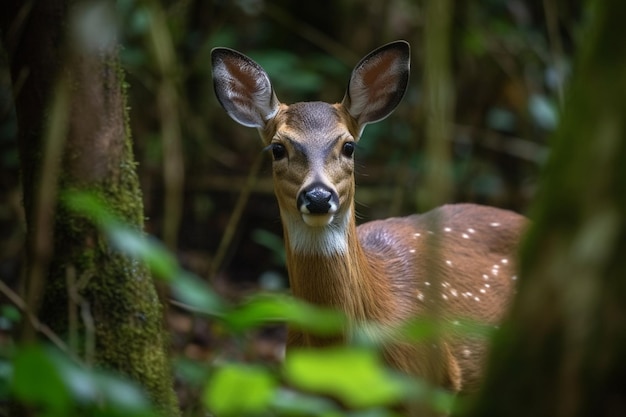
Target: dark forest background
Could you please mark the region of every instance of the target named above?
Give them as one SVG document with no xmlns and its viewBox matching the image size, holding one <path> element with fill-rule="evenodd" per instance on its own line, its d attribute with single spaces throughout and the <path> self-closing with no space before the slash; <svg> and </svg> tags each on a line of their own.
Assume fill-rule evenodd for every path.
<svg viewBox="0 0 626 417">
<path fill-rule="evenodd" d="M 236 125 L 224 114 L 213 95 L 209 53 L 215 45 L 235 48 L 256 60 L 269 72 L 280 99 L 285 102 L 319 100 L 340 102 L 353 65 L 370 50 L 398 38 L 412 43 L 412 71 L 410 88 L 401 105 L 389 119 L 367 128 L 358 149 L 357 198 L 359 221 L 405 214 L 428 208 L 418 206 L 418 194 L 424 191 L 424 168 L 429 156 L 425 148 L 424 53 L 425 10 L 422 2 L 403 0 L 373 2 L 364 0 L 300 2 L 248 0 L 234 1 L 117 1 L 116 15 L 105 18 L 117 24 L 130 111 L 130 123 L 145 207 L 147 231 L 164 240 L 188 268 L 227 283 L 286 282 L 279 256 L 281 231 L 266 157 L 252 185 L 246 180 L 262 148 L 256 132 Z M 446 146 L 449 150 L 453 188 L 450 201 L 472 201 L 525 212 L 534 195 L 539 171 L 549 151 L 549 137 L 557 125 L 562 94 L 568 78 L 584 11 L 579 2 L 493 0 L 453 2 L 449 50 L 455 109 Z M 18 277 L 23 234 L 20 218 L 19 169 L 15 122 L 6 60 L 1 71 L 0 145 L 2 246 L 0 266 L 3 279 L 11 281 Z M 250 193 L 227 235 L 228 241 L 219 249 L 240 194 L 247 187 Z M 92 36 L 99 36 L 95 25 Z"/>
</svg>

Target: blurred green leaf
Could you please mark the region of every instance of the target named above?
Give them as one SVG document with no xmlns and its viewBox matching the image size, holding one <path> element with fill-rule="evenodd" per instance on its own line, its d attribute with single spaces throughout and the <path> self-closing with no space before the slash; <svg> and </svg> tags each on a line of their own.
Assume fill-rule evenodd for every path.
<svg viewBox="0 0 626 417">
<path fill-rule="evenodd" d="M 235 364 L 228 364 L 219 368 L 214 374 L 203 395 L 203 400 L 206 407 L 219 416 L 240 416 L 246 414 L 260 413 L 268 408 L 274 394 L 277 384 L 275 379 L 268 370 L 258 367 Z"/>
<path fill-rule="evenodd" d="M 116 223 L 110 223 L 104 227 L 112 244 L 120 251 L 128 255 L 138 259 L 145 263 L 158 278 L 170 280 L 177 274 L 178 264 L 173 255 L 157 240 L 148 236 L 141 232 L 124 225 Z"/>
<path fill-rule="evenodd" d="M 535 94 L 530 97 L 528 105 L 529 111 L 537 125 L 544 129 L 551 131 L 556 129 L 558 122 L 558 113 L 556 107 L 553 102 L 549 100 L 545 95 Z"/>
<path fill-rule="evenodd" d="M 368 407 L 393 404 L 402 400 L 408 392 L 409 387 L 405 380 L 387 370 L 375 351 L 344 347 L 336 347 L 319 350 L 305 349 L 289 351 L 284 364 L 284 370 L 287 381 L 297 387 L 308 391 L 334 395 L 350 407 Z"/>
<path fill-rule="evenodd" d="M 298 416 L 336 416 L 338 412 L 337 406 L 330 400 L 322 397 L 306 394 L 292 390 L 282 389 L 277 389 L 272 402 L 272 409 L 281 415 Z"/>
<path fill-rule="evenodd" d="M 268 231 L 261 229 L 255 229 L 252 233 L 252 238 L 254 241 L 272 251 L 273 257 L 273 262 L 277 265 L 282 266 L 286 264 L 286 256 L 284 247 L 284 243 L 282 238 Z"/>
<path fill-rule="evenodd" d="M 489 128 L 496 130 L 508 132 L 514 131 L 516 127 L 516 115 L 512 112 L 504 108 L 498 107 L 493 107 L 488 110 L 486 117 L 486 123 Z"/>
<path fill-rule="evenodd" d="M 224 301 L 204 282 L 194 275 L 181 270 L 177 275 L 176 279 L 170 283 L 171 288 L 175 297 L 188 306 L 200 313 L 215 316 L 221 316 L 226 308 Z"/>
<path fill-rule="evenodd" d="M 13 365 L 8 361 L 3 358 L 0 358 L 0 401 L 4 402 L 8 400 L 10 392 L 10 386 L 12 378 L 13 372 Z"/>
<path fill-rule="evenodd" d="M 116 218 L 111 209 L 102 198 L 93 193 L 71 190 L 64 193 L 63 200 L 69 208 L 85 216 L 95 223 L 106 232 L 112 244 L 120 251 L 145 263 L 156 276 L 163 279 L 172 279 L 178 270 L 178 264 L 173 255 L 157 240 L 148 236 L 141 231 L 124 224 Z"/>
<path fill-rule="evenodd" d="M 160 242 L 138 230 L 124 224 L 117 220 L 108 206 L 100 197 L 92 193 L 71 190 L 64 193 L 64 202 L 69 208 L 80 213 L 96 223 L 108 236 L 113 246 L 121 252 L 137 259 L 147 265 L 155 276 L 169 281 L 174 294 L 179 300 L 198 312 L 211 315 L 221 315 L 225 307 L 222 301 L 207 284 L 194 275 L 183 270 L 179 265 L 175 257 Z"/>
<path fill-rule="evenodd" d="M 473 320 L 463 319 L 447 320 L 437 321 L 426 318 L 416 318 L 408 321 L 403 325 L 399 327 L 398 332 L 405 340 L 414 342 L 427 341 L 437 337 L 457 337 L 483 339 L 489 338 L 495 329 L 493 325 L 484 324 Z"/>
<path fill-rule="evenodd" d="M 12 329 L 14 325 L 20 321 L 21 317 L 21 313 L 15 306 L 8 304 L 4 304 L 0 306 L 0 330 L 8 331 L 8 330 Z"/>
<path fill-rule="evenodd" d="M 183 357 L 175 358 L 174 364 L 174 368 L 179 379 L 194 387 L 199 387 L 203 385 L 209 373 L 208 365 L 204 362 L 200 362 Z"/>
<path fill-rule="evenodd" d="M 468 28 L 465 34 L 462 39 L 462 43 L 464 48 L 471 54 L 476 56 L 480 56 L 484 55 L 487 51 L 487 40 L 483 32 L 477 28 Z"/>
<path fill-rule="evenodd" d="M 339 333 L 343 328 L 345 321 L 343 316 L 338 311 L 313 306 L 307 303 L 288 296 L 277 294 L 260 294 L 255 296 L 235 310 L 229 313 L 225 320 L 234 329 L 240 331 L 263 324 L 273 322 L 286 322 L 295 327 L 320 335 L 329 335 Z"/>
<path fill-rule="evenodd" d="M 144 413 L 149 410 L 150 406 L 143 393 L 136 385 L 113 375 L 102 373 L 95 373 L 94 378 L 97 385 L 101 398 L 101 402 L 103 398 L 109 407 L 118 411 L 134 415 Z"/>
<path fill-rule="evenodd" d="M 64 382 L 60 371 L 48 353 L 39 346 L 26 346 L 18 350 L 13 361 L 13 368 L 12 391 L 19 400 L 27 404 L 36 405 L 57 415 L 62 415 L 69 410 L 72 403 L 70 391 Z"/>
<path fill-rule="evenodd" d="M 82 367 L 71 361 L 60 352 L 37 345 L 19 348 L 13 360 L 13 375 L 11 386 L 12 391 L 18 399 L 26 404 L 40 407 L 48 416 L 69 416 L 77 406 L 93 411 L 91 415 L 97 415 L 135 417 L 152 415 L 151 406 L 140 389 L 135 385 L 119 377 L 100 371 Z"/>
<path fill-rule="evenodd" d="M 85 216 L 93 222 L 105 225 L 116 221 L 114 216 L 104 200 L 104 199 L 92 192 L 82 191 L 72 189 L 68 190 L 65 190 L 61 196 L 62 203 L 71 210 Z"/>
</svg>

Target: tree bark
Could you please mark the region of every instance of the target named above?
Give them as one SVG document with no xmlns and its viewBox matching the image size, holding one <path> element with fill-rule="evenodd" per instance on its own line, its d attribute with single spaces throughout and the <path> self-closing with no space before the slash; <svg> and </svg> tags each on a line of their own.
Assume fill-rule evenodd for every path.
<svg viewBox="0 0 626 417">
<path fill-rule="evenodd" d="M 143 207 L 133 157 L 126 104 L 115 36 L 113 3 L 109 2 L 48 0 L 28 2 L 13 1 L 5 5 L 1 21 L 4 45 L 9 55 L 18 122 L 24 205 L 27 223 L 27 265 L 24 296 L 32 312 L 57 333 L 67 338 L 86 362 L 121 373 L 144 387 L 159 410 L 168 416 L 180 415 L 174 393 L 167 351 L 167 337 L 162 327 L 162 310 L 149 271 L 135 261 L 111 248 L 106 236 L 87 220 L 68 210 L 62 203 L 63 191 L 69 189 L 86 190 L 96 193 L 107 201 L 118 217 L 140 231 L 143 226 Z M 34 338 L 33 329 L 26 327 L 22 338 L 28 340 Z"/>
<path fill-rule="evenodd" d="M 624 40 L 623 26 L 626 19 L 626 3 L 619 0 L 598 0 L 593 3 L 590 25 L 580 38 L 583 43 L 566 103 L 564 117 L 555 139 L 552 156 L 542 178 L 542 188 L 532 215 L 534 223 L 523 248 L 521 267 L 521 284 L 507 326 L 497 337 L 483 392 L 469 416 L 533 416 L 538 417 L 613 416 L 626 415 L 626 320 L 626 170 L 626 54 L 617 51 Z"/>
</svg>

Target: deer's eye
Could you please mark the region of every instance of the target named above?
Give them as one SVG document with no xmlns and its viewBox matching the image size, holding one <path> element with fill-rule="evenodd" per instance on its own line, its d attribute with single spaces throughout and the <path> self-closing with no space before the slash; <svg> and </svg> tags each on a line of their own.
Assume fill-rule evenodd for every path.
<svg viewBox="0 0 626 417">
<path fill-rule="evenodd" d="M 284 145 L 277 143 L 273 143 L 270 148 L 272 153 L 273 159 L 276 161 L 283 159 L 286 155 L 286 149 Z"/>
<path fill-rule="evenodd" d="M 355 143 L 353 142 L 348 142 L 344 143 L 342 150 L 343 155 L 346 157 L 350 158 L 353 156 L 355 149 Z"/>
</svg>

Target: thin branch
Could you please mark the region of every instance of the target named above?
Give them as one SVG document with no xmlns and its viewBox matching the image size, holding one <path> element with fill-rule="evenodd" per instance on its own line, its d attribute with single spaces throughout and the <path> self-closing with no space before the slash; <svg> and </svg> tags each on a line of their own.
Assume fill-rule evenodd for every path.
<svg viewBox="0 0 626 417">
<path fill-rule="evenodd" d="M 44 324 L 34 315 L 30 311 L 25 301 L 2 281 L 0 279 L 0 292 L 6 296 L 10 302 L 22 312 L 30 322 L 33 329 L 42 334 L 47 338 L 58 348 L 65 353 L 74 361 L 79 364 L 82 364 L 81 360 L 75 354 L 63 340 L 51 330 L 48 326 Z"/>
<path fill-rule="evenodd" d="M 76 306 L 80 306 L 81 317 L 85 332 L 84 363 L 90 366 L 94 364 L 95 358 L 95 326 L 89 303 L 80 295 L 81 291 L 85 289 L 89 280 L 89 275 L 85 274 L 78 280 L 76 280 L 76 271 L 74 266 L 68 267 L 66 277 L 67 281 L 69 329 L 70 345 L 73 351 L 78 352 L 78 318 L 76 312 Z"/>
<path fill-rule="evenodd" d="M 546 19 L 546 23 L 548 31 L 548 37 L 550 45 L 552 63 L 556 74 L 556 85 L 560 107 L 561 105 L 562 108 L 564 99 L 563 84 L 563 67 L 562 63 L 563 57 L 563 48 L 558 26 L 558 18 L 557 7 L 554 0 L 544 0 L 543 2 Z"/>
<path fill-rule="evenodd" d="M 184 160 L 179 109 L 179 95 L 175 80 L 175 76 L 180 72 L 176 64 L 176 54 L 171 35 L 166 21 L 166 17 L 161 5 L 150 0 L 147 4 L 153 24 L 150 25 L 149 36 L 160 77 L 157 92 L 157 99 L 163 147 L 163 174 L 165 190 L 164 197 L 164 210 L 163 239 L 167 247 L 171 250 L 175 250 L 178 238 L 178 233 L 182 216 L 184 173 Z"/>
<path fill-rule="evenodd" d="M 271 2 L 267 2 L 263 10 L 268 16 L 298 35 L 327 52 L 347 65 L 352 66 L 359 58 L 356 54 L 346 47 L 315 27 L 304 21 L 296 19 L 283 9 Z"/>
<path fill-rule="evenodd" d="M 52 255 L 53 245 L 54 216 L 55 212 L 61 159 L 68 131 L 69 97 L 69 83 L 63 76 L 56 84 L 53 96 L 53 101 L 43 139 L 43 159 L 36 189 L 35 202 L 33 208 L 31 229 L 32 239 L 30 246 L 30 264 L 27 268 L 26 304 L 34 311 L 38 311 L 48 272 L 49 264 Z M 33 329 L 26 325 L 23 329 L 21 336 L 22 341 L 34 338 Z"/>
<path fill-rule="evenodd" d="M 259 153 L 256 158 L 251 168 L 245 185 L 241 191 L 237 202 L 225 230 L 217 250 L 213 259 L 209 273 L 209 282 L 213 281 L 217 273 L 221 267 L 227 252 L 230 246 L 245 208 L 259 172 L 262 164 L 264 154 Z"/>
</svg>

